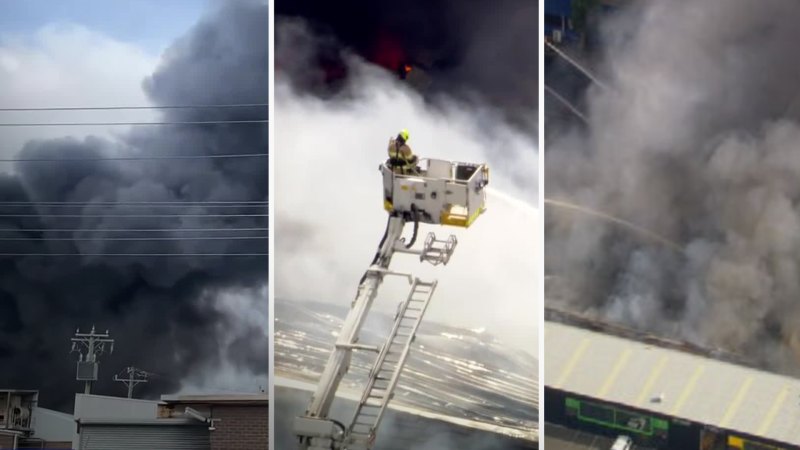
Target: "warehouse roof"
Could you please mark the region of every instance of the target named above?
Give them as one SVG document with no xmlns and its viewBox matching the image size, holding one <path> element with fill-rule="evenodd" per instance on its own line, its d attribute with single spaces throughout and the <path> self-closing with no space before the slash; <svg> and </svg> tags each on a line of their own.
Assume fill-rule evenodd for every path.
<svg viewBox="0 0 800 450">
<path fill-rule="evenodd" d="M 547 387 L 559 389 L 653 412 L 788 443 L 800 445 L 800 380 L 673 349 L 660 347 L 652 343 L 614 336 L 546 320 L 545 325 L 545 378 Z"/>
</svg>

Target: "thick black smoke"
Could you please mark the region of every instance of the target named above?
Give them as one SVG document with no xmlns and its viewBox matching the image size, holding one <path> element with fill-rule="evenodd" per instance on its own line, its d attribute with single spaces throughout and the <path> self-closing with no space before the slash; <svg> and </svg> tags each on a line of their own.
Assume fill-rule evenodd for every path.
<svg viewBox="0 0 800 450">
<path fill-rule="evenodd" d="M 252 308 L 266 308 L 267 257 L 70 257 L 0 256 L 0 387 L 40 389 L 41 405 L 68 409 L 74 393 L 81 388 L 74 380 L 76 354 L 69 355 L 69 339 L 79 325 L 84 332 L 94 323 L 101 332 L 108 328 L 116 341 L 115 354 L 102 356 L 100 379 L 94 393 L 122 394 L 122 387 L 110 379 L 125 366 L 132 365 L 160 375 L 137 389 L 137 395 L 155 396 L 176 391 L 183 380 L 228 361 L 242 370 L 265 376 L 267 372 L 266 336 L 261 328 L 239 324 L 219 302 L 220 293 L 252 297 Z M 249 158 L 240 160 L 112 161 L 47 163 L 21 162 L 12 175 L 0 175 L 0 201 L 77 202 L 265 201 L 268 195 L 267 158 Z M 252 2 L 226 2 L 167 50 L 160 67 L 142 85 L 155 105 L 268 103 L 268 6 Z M 10 214 L 23 213 L 35 215 L 27 218 L 0 218 L 0 228 L 19 230 L 1 233 L 6 237 L 68 237 L 68 241 L 0 241 L 0 253 L 267 253 L 267 239 L 234 241 L 101 241 L 101 237 L 186 237 L 211 233 L 123 233 L 107 231 L 114 228 L 221 228 L 266 227 L 267 217 L 229 218 L 188 217 L 146 218 L 118 218 L 109 214 L 266 214 L 266 208 L 158 207 L 139 208 L 97 205 L 66 208 L 42 207 L 5 207 Z M 29 142 L 19 154 L 21 158 L 86 158 L 121 155 L 209 155 L 227 153 L 263 153 L 267 151 L 267 127 L 264 123 L 143 127 L 115 142 L 97 138 L 78 140 L 70 138 Z M 169 110 L 163 114 L 163 121 L 266 119 L 266 108 L 208 110 Z M 45 217 L 58 213 L 83 214 L 81 218 Z M 88 231 L 60 232 L 55 229 L 79 229 Z M 247 234 L 267 236 L 265 231 Z M 221 236 L 241 233 L 213 233 Z"/>
<path fill-rule="evenodd" d="M 795 21 L 800 17 L 800 3 L 777 1 L 724 1 L 642 2 L 606 25 L 601 74 L 611 88 L 592 87 L 587 93 L 589 127 L 547 143 L 547 196 L 569 200 L 636 223 L 678 243 L 679 251 L 613 223 L 552 206 L 547 209 L 546 270 L 562 289 L 549 289 L 548 300 L 646 330 L 687 339 L 703 345 L 739 352 L 768 367 L 796 372 L 800 284 L 800 209 L 800 168 L 796 152 L 800 136 L 800 111 L 797 106 L 800 65 L 794 57 L 800 33 Z"/>
<path fill-rule="evenodd" d="M 310 24 L 315 34 L 328 37 L 317 56 L 321 73 L 320 79 L 331 85 L 348 75 L 348 66 L 340 59 L 341 45 L 371 62 L 397 72 L 406 63 L 415 68 L 408 75 L 409 82 L 426 92 L 426 97 L 433 99 L 442 94 L 490 105 L 505 113 L 518 124 L 535 135 L 535 119 L 531 113 L 537 109 L 538 45 L 538 2 L 527 0 L 504 0 L 488 2 L 477 0 L 416 0 L 403 2 L 358 0 L 331 2 L 316 0 L 282 0 L 275 3 L 277 21 L 300 17 Z M 292 64 L 285 58 L 276 58 L 276 66 Z"/>
</svg>

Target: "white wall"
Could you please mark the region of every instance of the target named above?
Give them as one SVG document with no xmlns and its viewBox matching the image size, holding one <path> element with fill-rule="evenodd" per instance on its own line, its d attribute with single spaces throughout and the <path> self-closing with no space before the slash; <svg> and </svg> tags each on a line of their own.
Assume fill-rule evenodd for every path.
<svg viewBox="0 0 800 450">
<path fill-rule="evenodd" d="M 153 401 L 118 397 L 114 397 L 86 394 L 76 394 L 74 414 L 74 419 L 78 420 L 93 419 L 143 419 L 152 420 L 157 417 L 157 409 L 158 401 Z M 78 449 L 79 437 L 77 433 L 77 428 L 73 428 L 72 445 L 74 449 Z"/>
<path fill-rule="evenodd" d="M 34 407 L 32 415 L 32 419 L 33 437 L 49 441 L 70 441 L 75 433 L 76 428 L 76 424 L 72 415 L 67 414 L 56 411 L 38 407 Z"/>
</svg>

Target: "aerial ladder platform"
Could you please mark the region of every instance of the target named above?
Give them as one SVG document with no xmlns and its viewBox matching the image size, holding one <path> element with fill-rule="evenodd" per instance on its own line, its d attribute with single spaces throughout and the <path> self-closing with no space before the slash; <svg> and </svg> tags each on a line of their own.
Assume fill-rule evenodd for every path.
<svg viewBox="0 0 800 450">
<path fill-rule="evenodd" d="M 301 450 L 368 450 L 373 447 L 378 429 L 401 375 L 417 331 L 437 286 L 437 280 L 424 281 L 409 274 L 390 271 L 390 263 L 395 253 L 416 256 L 422 264 L 444 265 L 448 263 L 457 245 L 457 238 L 451 234 L 447 239 L 437 239 L 434 233 L 428 233 L 421 245 L 415 248 L 420 224 L 445 225 L 467 228 L 485 211 L 485 189 L 489 181 L 488 165 L 432 159 L 421 159 L 417 168 L 410 174 L 395 173 L 388 160 L 379 167 L 383 180 L 384 208 L 389 215 L 385 232 L 373 260 L 361 279 L 356 294 L 305 414 L 295 418 L 294 429 Z M 359 344 L 359 333 L 377 296 L 379 288 L 386 276 L 399 276 L 408 280 L 409 292 L 404 301 L 399 304 L 391 330 L 381 347 Z M 367 351 L 377 353 L 353 416 L 346 424 L 328 416 L 340 383 L 349 369 L 352 351 Z M 413 223 L 413 233 L 408 243 L 403 236 L 404 225 Z"/>
</svg>

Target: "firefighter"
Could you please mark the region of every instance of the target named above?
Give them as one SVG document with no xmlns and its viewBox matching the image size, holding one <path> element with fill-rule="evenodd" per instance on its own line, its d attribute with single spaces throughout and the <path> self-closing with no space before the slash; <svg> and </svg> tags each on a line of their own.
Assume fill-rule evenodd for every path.
<svg viewBox="0 0 800 450">
<path fill-rule="evenodd" d="M 409 134 L 408 130 L 404 129 L 398 133 L 397 137 L 390 139 L 388 149 L 389 159 L 389 163 L 395 173 L 402 174 L 412 174 L 418 172 L 416 167 L 418 160 L 407 143 L 409 139 Z"/>
</svg>

